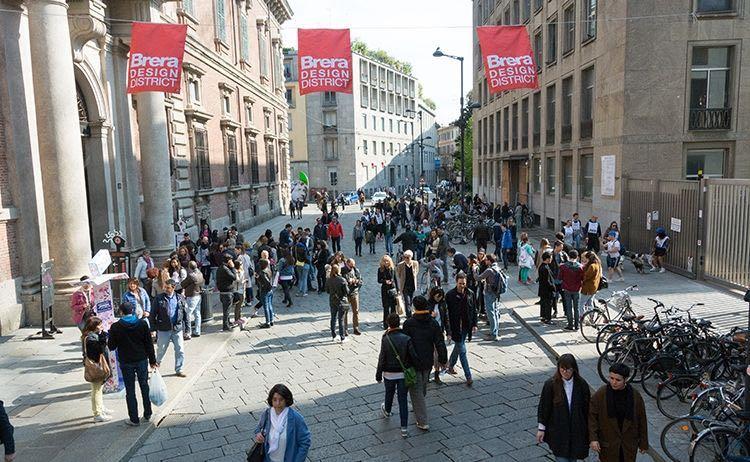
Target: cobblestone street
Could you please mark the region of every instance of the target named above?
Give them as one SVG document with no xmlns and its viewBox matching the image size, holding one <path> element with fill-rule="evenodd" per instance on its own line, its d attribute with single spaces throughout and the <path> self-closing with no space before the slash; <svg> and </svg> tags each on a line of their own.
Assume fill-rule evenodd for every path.
<svg viewBox="0 0 750 462">
<path fill-rule="evenodd" d="M 189 391 L 134 454 L 133 461 L 188 460 L 243 460 L 269 387 L 279 382 L 288 384 L 294 393 L 295 403 L 309 424 L 313 440 L 309 458 L 314 460 L 452 460 L 466 462 L 476 460 L 541 460 L 548 452 L 534 443 L 537 397 L 543 382 L 553 371 L 552 361 L 535 342 L 531 334 L 505 312 L 502 316 L 502 339 L 499 343 L 475 339 L 467 346 L 475 381 L 473 388 L 464 386 L 462 371 L 456 376 L 443 376 L 447 384 L 439 387 L 429 384 L 428 397 L 431 432 L 423 432 L 415 427 L 412 413 L 409 420 L 410 438 L 402 439 L 399 432 L 397 410 L 389 420 L 382 417 L 379 408 L 383 398 L 383 386 L 374 380 L 380 337 L 382 312 L 379 287 L 376 282 L 377 260 L 384 249 L 379 241 L 377 255 L 359 257 L 358 264 L 366 282 L 361 292 L 363 335 L 343 344 L 332 342 L 330 338 L 328 296 L 312 294 L 304 298 L 295 297 L 295 306 L 288 309 L 275 302 L 279 319 L 273 329 L 257 330 L 254 319 L 251 330 L 234 336 L 225 350 L 203 373 Z M 343 215 L 344 231 L 349 234 L 357 214 L 350 206 Z M 353 254 L 353 242 L 346 237 L 342 246 L 346 254 Z M 303 222 L 309 226 L 314 219 L 310 206 Z M 171 358 L 166 358 L 165 374 L 171 370 Z"/>
</svg>

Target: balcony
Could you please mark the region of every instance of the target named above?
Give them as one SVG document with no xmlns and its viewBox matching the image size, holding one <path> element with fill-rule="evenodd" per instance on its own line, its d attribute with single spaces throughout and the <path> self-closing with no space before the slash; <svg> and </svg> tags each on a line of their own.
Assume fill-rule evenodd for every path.
<svg viewBox="0 0 750 462">
<path fill-rule="evenodd" d="M 324 124 L 323 127 L 323 132 L 327 134 L 332 133 L 330 134 L 334 134 L 338 132 L 337 127 L 337 125 L 330 125 Z"/>
<path fill-rule="evenodd" d="M 732 108 L 713 108 L 709 109 L 701 108 L 698 109 L 690 109 L 689 120 L 689 130 L 729 130 L 731 127 Z"/>
<path fill-rule="evenodd" d="M 570 142 L 572 138 L 572 125 L 562 125 L 561 128 L 561 142 Z"/>
<path fill-rule="evenodd" d="M 591 139 L 593 135 L 593 120 L 582 120 L 580 127 L 580 139 Z"/>
</svg>

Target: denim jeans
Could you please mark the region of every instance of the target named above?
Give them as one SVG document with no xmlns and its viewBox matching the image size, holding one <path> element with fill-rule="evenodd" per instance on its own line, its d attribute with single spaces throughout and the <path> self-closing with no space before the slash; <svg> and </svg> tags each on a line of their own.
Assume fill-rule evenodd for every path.
<svg viewBox="0 0 750 462">
<path fill-rule="evenodd" d="M 484 291 L 484 296 L 485 308 L 491 335 L 495 337 L 499 335 L 499 313 L 497 305 L 498 296 L 490 290 L 486 289 Z"/>
<path fill-rule="evenodd" d="M 443 281 L 444 283 L 448 281 L 449 271 L 449 269 L 447 259 L 447 255 L 440 255 L 439 258 L 442 262 L 443 272 Z"/>
<path fill-rule="evenodd" d="M 341 238 L 339 237 L 331 237 L 331 248 L 333 253 L 334 253 L 341 250 L 340 246 Z"/>
<path fill-rule="evenodd" d="M 308 290 L 316 290 L 314 286 L 316 285 L 314 283 L 317 279 L 317 275 L 318 271 L 316 267 L 311 264 L 309 264 L 309 269 L 307 281 L 308 281 Z"/>
<path fill-rule="evenodd" d="M 581 235 L 577 233 L 575 233 L 573 237 L 574 249 L 576 249 L 576 250 L 581 248 Z"/>
<path fill-rule="evenodd" d="M 593 299 L 595 295 L 595 294 L 588 295 L 584 294 L 581 294 L 580 299 L 580 301 L 581 311 L 585 311 L 586 309 L 591 308 Z"/>
<path fill-rule="evenodd" d="M 195 325 L 192 330 L 192 334 L 200 335 L 201 331 L 201 294 L 196 295 L 191 297 L 186 298 L 188 313 L 191 321 L 195 323 Z"/>
<path fill-rule="evenodd" d="M 138 406 L 138 402 L 135 393 L 135 382 L 137 378 L 142 397 L 144 412 L 144 417 L 151 417 L 152 411 L 149 395 L 148 372 L 148 361 L 145 359 L 135 363 L 120 363 L 120 369 L 122 373 L 126 392 L 126 401 L 129 418 L 132 422 L 139 423 Z"/>
<path fill-rule="evenodd" d="M 402 293 L 403 299 L 406 317 L 409 318 L 412 316 L 412 305 L 414 294 L 412 293 Z"/>
<path fill-rule="evenodd" d="M 565 457 L 555 456 L 555 462 L 575 462 L 579 460 L 580 459 L 569 458 Z"/>
<path fill-rule="evenodd" d="M 572 326 L 577 330 L 580 316 L 579 300 L 580 296 L 580 292 L 574 292 L 566 290 L 563 290 L 562 298 L 564 311 L 567 319 L 568 326 Z"/>
<path fill-rule="evenodd" d="M 471 378 L 471 374 L 470 367 L 468 361 L 466 345 L 466 341 L 468 334 L 461 334 L 460 340 L 454 342 L 454 347 L 451 353 L 449 361 L 449 367 L 453 369 L 458 359 L 460 359 L 461 365 L 465 376 L 467 380 Z"/>
<path fill-rule="evenodd" d="M 266 294 L 262 296 L 263 307 L 265 316 L 266 323 L 273 323 L 274 313 L 272 304 L 273 300 L 273 291 L 271 290 Z"/>
<path fill-rule="evenodd" d="M 394 254 L 393 253 L 393 236 L 389 234 L 386 234 L 384 238 L 385 242 L 385 252 L 390 255 Z"/>
<path fill-rule="evenodd" d="M 308 293 L 308 280 L 310 269 L 310 265 L 306 262 L 305 265 L 300 267 L 301 266 L 296 266 L 295 269 L 297 273 L 299 294 L 303 295 Z"/>
<path fill-rule="evenodd" d="M 229 329 L 229 311 L 232 304 L 232 298 L 233 298 L 231 293 L 220 293 L 220 299 L 222 306 L 222 325 L 224 330 Z"/>
<path fill-rule="evenodd" d="M 384 379 L 385 389 L 385 411 L 390 413 L 392 408 L 393 399 L 397 390 L 397 396 L 399 409 L 400 425 L 403 428 L 407 428 L 408 422 L 407 387 L 406 389 L 405 379 L 400 379 L 394 380 Z"/>
<path fill-rule="evenodd" d="M 182 371 L 184 360 L 184 348 L 183 331 L 170 330 L 172 331 L 157 331 L 157 352 L 156 357 L 157 363 L 161 364 L 170 343 L 174 344 L 175 354 L 175 372 L 178 373 Z"/>
<path fill-rule="evenodd" d="M 331 334 L 335 339 L 336 333 L 336 323 L 338 320 L 339 332 L 339 337 L 343 340 L 345 336 L 344 329 L 344 307 L 340 306 L 331 306 L 330 309 L 331 316 L 330 321 L 330 326 Z"/>
<path fill-rule="evenodd" d="M 508 269 L 509 260 L 509 256 L 511 249 L 507 248 L 502 248 L 502 259 L 504 267 L 504 269 Z"/>
</svg>

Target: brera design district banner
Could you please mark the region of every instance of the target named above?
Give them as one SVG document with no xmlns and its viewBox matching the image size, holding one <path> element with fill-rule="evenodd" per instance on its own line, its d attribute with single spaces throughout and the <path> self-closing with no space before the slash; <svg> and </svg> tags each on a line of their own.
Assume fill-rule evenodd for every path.
<svg viewBox="0 0 750 462">
<path fill-rule="evenodd" d="M 298 49 L 299 91 L 301 96 L 309 93 L 330 91 L 331 92 L 352 93 L 352 56 L 349 29 L 298 29 Z"/>
<path fill-rule="evenodd" d="M 527 88 L 534 89 L 538 88 L 538 81 L 535 64 L 528 34 L 525 26 L 483 26 L 476 29 L 482 53 L 488 87 L 491 94 L 514 89 Z"/>
<path fill-rule="evenodd" d="M 130 56 L 128 70 L 128 80 L 127 93 L 134 93 L 150 91 L 173 93 L 179 93 L 180 89 L 182 66 L 187 30 L 187 25 L 180 25 L 133 22 L 132 27 L 132 34 Z"/>
</svg>

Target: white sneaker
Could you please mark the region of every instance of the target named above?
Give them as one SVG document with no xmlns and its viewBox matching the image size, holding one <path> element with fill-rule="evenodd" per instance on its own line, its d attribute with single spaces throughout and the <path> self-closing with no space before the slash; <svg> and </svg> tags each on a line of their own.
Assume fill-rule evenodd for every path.
<svg viewBox="0 0 750 462">
<path fill-rule="evenodd" d="M 656 267 L 652 267 L 649 271 L 650 272 L 656 272 L 657 270 L 657 268 Z"/>
<path fill-rule="evenodd" d="M 102 408 L 101 413 L 103 414 L 110 415 L 110 416 L 114 414 L 114 411 L 111 410 L 106 408 Z"/>
<path fill-rule="evenodd" d="M 112 420 L 112 417 L 108 415 L 104 414 L 99 414 L 101 415 L 94 416 L 93 420 L 98 423 L 101 422 L 107 422 Z"/>
<path fill-rule="evenodd" d="M 666 269 L 665 271 L 665 268 L 662 267 L 659 271 L 659 273 L 665 273 Z"/>
<path fill-rule="evenodd" d="M 340 339 L 340 343 L 343 343 L 348 342 L 348 337 L 343 337 L 345 338 Z"/>
</svg>

